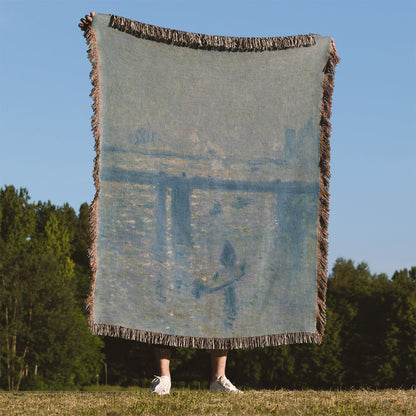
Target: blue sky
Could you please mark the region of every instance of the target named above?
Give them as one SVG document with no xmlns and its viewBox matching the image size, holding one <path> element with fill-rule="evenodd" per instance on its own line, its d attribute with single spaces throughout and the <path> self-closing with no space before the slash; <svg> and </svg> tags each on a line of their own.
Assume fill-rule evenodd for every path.
<svg viewBox="0 0 416 416">
<path fill-rule="evenodd" d="M 94 194 L 92 178 L 93 140 L 90 130 L 91 105 L 89 77 L 90 65 L 87 59 L 85 41 L 77 25 L 81 17 L 90 11 L 120 15 L 147 23 L 188 31 L 211 34 L 239 36 L 277 36 L 316 33 L 334 38 L 341 60 L 337 69 L 333 101 L 331 205 L 329 233 L 329 263 L 330 269 L 338 256 L 368 262 L 371 272 L 392 274 L 395 270 L 416 265 L 416 194 L 415 190 L 416 172 L 416 100 L 414 25 L 416 21 L 416 2 L 412 0 L 308 0 L 289 1 L 253 0 L 214 0 L 210 1 L 172 0 L 65 1 L 57 0 L 0 0 L 0 69 L 1 79 L 0 102 L 0 186 L 9 185 L 27 188 L 33 200 L 49 201 L 58 205 L 67 202 L 77 210 L 82 202 L 90 203 Z"/>
</svg>

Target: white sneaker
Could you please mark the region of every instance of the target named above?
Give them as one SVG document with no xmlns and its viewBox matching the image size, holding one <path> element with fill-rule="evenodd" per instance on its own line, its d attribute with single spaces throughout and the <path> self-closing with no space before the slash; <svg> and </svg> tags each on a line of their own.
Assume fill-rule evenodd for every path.
<svg viewBox="0 0 416 416">
<path fill-rule="evenodd" d="M 211 382 L 210 387 L 210 392 L 217 392 L 236 393 L 243 393 L 242 391 L 238 389 L 227 379 L 225 375 L 222 375 L 217 378 L 214 382 Z"/>
<path fill-rule="evenodd" d="M 155 376 L 154 380 L 152 381 L 153 385 L 151 394 L 152 393 L 162 395 L 170 394 L 171 382 L 171 381 L 170 377 L 166 376 Z"/>
</svg>

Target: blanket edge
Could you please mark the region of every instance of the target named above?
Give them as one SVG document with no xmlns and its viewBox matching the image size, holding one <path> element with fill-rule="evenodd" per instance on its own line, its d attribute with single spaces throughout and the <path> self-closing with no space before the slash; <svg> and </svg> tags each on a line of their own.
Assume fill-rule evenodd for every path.
<svg viewBox="0 0 416 416">
<path fill-rule="evenodd" d="M 233 349 L 249 349 L 273 346 L 306 343 L 320 343 L 317 333 L 302 332 L 265 335 L 249 337 L 220 338 L 216 337 L 202 337 L 184 336 L 158 333 L 123 327 L 117 325 L 97 324 L 93 324 L 91 329 L 93 334 L 103 336 L 115 337 L 140 342 L 171 347 L 179 347 L 205 349 L 222 349 L 226 350 Z"/>
<path fill-rule="evenodd" d="M 88 314 L 88 323 L 91 329 L 94 327 L 94 301 L 95 287 L 98 263 L 97 262 L 97 247 L 98 225 L 98 204 L 100 187 L 99 176 L 99 170 L 101 150 L 100 148 L 101 140 L 101 97 L 99 67 L 99 58 L 96 33 L 90 24 L 88 25 L 84 33 L 88 48 L 87 52 L 88 58 L 92 66 L 90 77 L 92 88 L 90 95 L 93 101 L 92 106 L 93 114 L 91 118 L 91 129 L 94 139 L 94 148 L 96 155 L 94 159 L 93 178 L 95 189 L 95 194 L 92 202 L 90 205 L 89 220 L 90 242 L 88 253 L 91 271 L 91 278 L 89 295 L 86 301 L 86 307 Z"/>
<path fill-rule="evenodd" d="M 97 335 L 117 337 L 144 342 L 169 346 L 211 349 L 242 349 L 282 345 L 297 343 L 312 343 L 321 344 L 326 322 L 326 309 L 328 238 L 330 164 L 330 145 L 331 125 L 330 121 L 335 69 L 340 60 L 333 40 L 331 49 L 324 72 L 320 127 L 320 186 L 318 232 L 317 287 L 317 304 L 315 333 L 304 332 L 275 334 L 252 337 L 226 338 L 211 338 L 183 336 L 149 332 L 120 326 L 94 323 L 94 297 L 97 267 L 98 204 L 100 187 L 99 178 L 99 168 L 101 152 L 101 100 L 99 66 L 99 57 L 96 34 L 93 28 L 90 24 L 84 32 L 88 48 L 88 58 L 92 66 L 90 77 L 92 88 L 90 95 L 93 101 L 92 108 L 91 129 L 94 139 L 94 147 L 96 154 L 94 161 L 93 177 L 95 188 L 95 194 L 90 207 L 90 246 L 88 252 L 92 274 L 91 279 L 90 292 L 86 302 L 86 306 L 89 314 L 88 322 L 93 334 Z M 297 37 L 287 37 L 283 38 L 263 38 L 267 40 L 274 39 L 284 39 Z M 173 32 L 169 36 L 178 32 L 170 29 L 157 28 Z M 257 40 L 261 38 L 227 38 L 230 39 L 253 39 Z M 299 44 L 295 46 L 287 46 L 280 48 L 307 46 Z M 277 43 L 273 42 L 273 47 L 278 50 Z M 300 36 L 311 36 L 315 45 L 315 38 L 311 35 Z M 267 43 L 266 47 L 270 47 L 271 43 Z M 148 27 L 152 25 L 140 24 Z M 213 36 L 212 38 L 226 38 Z M 219 47 L 224 49 L 224 44 Z M 237 49 L 242 51 L 248 49 Z"/>
<path fill-rule="evenodd" d="M 326 303 L 327 281 L 328 264 L 327 260 L 328 256 L 328 231 L 329 209 L 329 201 L 330 195 L 329 191 L 330 177 L 330 145 L 331 125 L 330 121 L 332 102 L 332 97 L 334 86 L 335 67 L 339 63 L 340 59 L 336 52 L 335 42 L 331 39 L 332 46 L 324 70 L 323 89 L 321 107 L 320 132 L 320 180 L 318 234 L 317 285 L 317 301 L 316 324 L 316 331 L 320 344 L 324 334 L 326 319 Z"/>
<path fill-rule="evenodd" d="M 315 36 L 313 34 L 277 37 L 238 37 L 209 35 L 189 32 L 161 27 L 140 22 L 114 15 L 110 15 L 110 19 L 109 26 L 120 31 L 130 34 L 136 37 L 179 46 L 200 49 L 236 52 L 257 52 L 269 50 L 281 50 L 290 48 L 311 46 L 316 44 Z"/>
</svg>

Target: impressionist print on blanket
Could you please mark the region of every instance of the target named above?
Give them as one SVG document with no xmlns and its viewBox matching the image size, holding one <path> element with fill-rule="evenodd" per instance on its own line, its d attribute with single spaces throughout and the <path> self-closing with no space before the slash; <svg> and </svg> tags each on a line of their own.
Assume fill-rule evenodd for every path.
<svg viewBox="0 0 416 416">
<path fill-rule="evenodd" d="M 156 27 L 116 16 L 97 14 L 85 32 L 92 66 L 93 132 L 96 142 L 95 176 L 96 194 L 91 207 L 92 244 L 91 248 L 92 288 L 89 300 L 90 324 L 94 333 L 164 345 L 204 348 L 245 348 L 303 342 L 320 343 L 324 329 L 325 313 L 329 164 L 329 122 L 334 71 L 338 58 L 331 38 L 315 35 L 306 35 L 270 38 L 239 38 L 203 35 Z"/>
</svg>

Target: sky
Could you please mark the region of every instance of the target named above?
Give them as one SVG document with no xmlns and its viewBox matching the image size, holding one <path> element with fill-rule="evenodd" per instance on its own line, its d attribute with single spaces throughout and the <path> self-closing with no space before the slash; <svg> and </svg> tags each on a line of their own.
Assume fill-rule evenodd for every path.
<svg viewBox="0 0 416 416">
<path fill-rule="evenodd" d="M 98 13 L 115 14 L 146 23 L 181 30 L 216 35 L 243 36 L 282 36 L 313 33 L 333 37 L 341 60 L 336 72 L 332 111 L 330 210 L 329 229 L 329 270 L 339 257 L 367 263 L 372 273 L 385 273 L 390 277 L 395 270 L 416 266 L 416 191 L 416 120 L 416 44 L 414 40 L 414 29 L 416 21 L 416 2 L 412 0 L 213 0 L 209 1 L 187 0 L 96 0 L 0 0 L 0 187 L 11 185 L 27 188 L 33 201 L 50 201 L 58 206 L 68 202 L 76 211 L 83 202 L 91 203 L 94 193 L 92 174 L 94 153 L 92 135 L 90 129 L 91 107 L 89 74 L 91 67 L 86 54 L 87 46 L 78 25 L 79 19 L 92 10 Z"/>
</svg>

